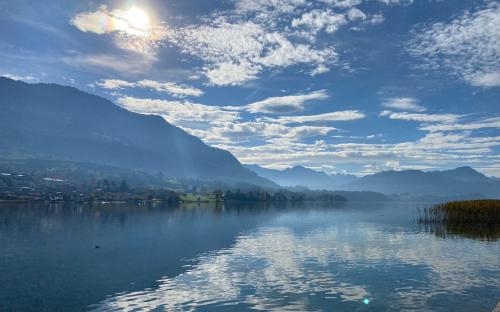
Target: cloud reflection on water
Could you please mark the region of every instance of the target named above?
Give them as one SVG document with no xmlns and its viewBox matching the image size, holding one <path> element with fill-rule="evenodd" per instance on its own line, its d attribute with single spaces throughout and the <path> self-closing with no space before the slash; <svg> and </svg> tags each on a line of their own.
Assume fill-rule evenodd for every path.
<svg viewBox="0 0 500 312">
<path fill-rule="evenodd" d="M 166 277 L 159 280 L 159 288 L 114 295 L 92 307 L 92 311 L 109 311 L 190 310 L 209 305 L 242 304 L 253 309 L 271 311 L 290 311 L 321 310 L 321 304 L 328 306 L 338 305 L 362 309 L 364 299 L 373 297 L 382 292 L 391 298 L 379 298 L 378 305 L 391 310 L 412 309 L 425 311 L 428 301 L 447 293 L 459 294 L 470 288 L 488 285 L 500 286 L 499 256 L 495 251 L 500 245 L 482 243 L 466 240 L 443 240 L 424 233 L 382 231 L 373 225 L 362 223 L 355 226 L 331 226 L 298 234 L 287 227 L 269 227 L 238 237 L 232 247 L 200 256 L 184 273 L 174 277 Z M 468 252 L 457 254 L 457 248 Z M 377 304 L 377 297 L 371 303 Z"/>
</svg>

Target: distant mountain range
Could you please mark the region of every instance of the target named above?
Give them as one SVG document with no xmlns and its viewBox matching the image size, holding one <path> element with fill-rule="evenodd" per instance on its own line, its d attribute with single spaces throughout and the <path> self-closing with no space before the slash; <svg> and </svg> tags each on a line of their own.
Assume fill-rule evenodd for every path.
<svg viewBox="0 0 500 312">
<path fill-rule="evenodd" d="M 285 187 L 292 187 L 301 186 L 306 187 L 312 190 L 336 190 L 340 189 L 342 185 L 355 181 L 357 177 L 353 175 L 336 174 L 332 175 L 326 174 L 325 172 L 313 170 L 302 166 L 296 166 L 282 170 L 270 169 L 255 165 L 244 165 L 248 168 L 259 175 Z"/>
<path fill-rule="evenodd" d="M 199 139 L 168 123 L 161 116 L 143 115 L 128 111 L 101 97 L 86 93 L 75 88 L 51 84 L 29 84 L 0 76 L 0 157 L 34 159 L 57 160 L 117 166 L 155 174 L 159 173 L 172 178 L 220 181 L 227 183 L 247 183 L 270 187 L 277 187 L 274 183 L 259 176 L 245 167 L 229 152 L 208 146 Z"/>
<path fill-rule="evenodd" d="M 344 175 L 340 174 L 332 175 L 299 166 L 282 170 L 269 169 L 254 165 L 244 165 L 248 168 L 260 175 L 284 187 L 306 187 L 313 190 L 335 190 L 380 192 L 386 194 L 409 194 L 423 196 L 451 196 L 474 195 L 481 197 L 500 197 L 500 181 L 495 178 L 489 178 L 470 167 L 462 167 L 451 170 L 426 172 L 418 170 L 390 171 L 385 171 L 359 178 L 353 175 Z"/>
<path fill-rule="evenodd" d="M 500 182 L 495 179 L 489 178 L 470 167 L 466 166 L 450 170 L 425 172 L 419 170 L 387 171 L 365 176 L 342 187 L 347 190 L 358 190 L 373 191 L 388 194 L 398 194 L 405 193 L 423 195 L 430 195 L 453 196 L 469 194 L 476 194 L 488 197 L 500 197 Z"/>
</svg>

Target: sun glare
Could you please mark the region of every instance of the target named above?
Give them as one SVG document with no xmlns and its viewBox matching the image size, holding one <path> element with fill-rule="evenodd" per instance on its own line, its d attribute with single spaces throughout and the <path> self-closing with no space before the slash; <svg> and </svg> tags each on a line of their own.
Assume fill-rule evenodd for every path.
<svg viewBox="0 0 500 312">
<path fill-rule="evenodd" d="M 150 25 L 150 21 L 148 16 L 145 11 L 139 8 L 133 7 L 125 12 L 123 16 L 123 17 L 130 27 L 135 29 L 138 30 L 146 30 Z"/>
</svg>

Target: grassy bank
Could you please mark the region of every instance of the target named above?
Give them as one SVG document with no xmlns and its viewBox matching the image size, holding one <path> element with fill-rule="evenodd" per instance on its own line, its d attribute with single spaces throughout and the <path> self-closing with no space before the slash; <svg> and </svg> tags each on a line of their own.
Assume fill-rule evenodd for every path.
<svg viewBox="0 0 500 312">
<path fill-rule="evenodd" d="M 182 194 L 180 197 L 181 202 L 188 203 L 205 203 L 218 202 L 222 202 L 222 199 L 217 197 L 217 196 L 210 194 Z"/>
<path fill-rule="evenodd" d="M 459 235 L 482 239 L 495 240 L 500 238 L 500 200 L 470 200 L 466 201 L 457 201 L 440 204 L 430 208 L 424 209 L 423 215 L 419 217 L 418 222 L 427 229 L 441 236 L 452 235 Z"/>
</svg>

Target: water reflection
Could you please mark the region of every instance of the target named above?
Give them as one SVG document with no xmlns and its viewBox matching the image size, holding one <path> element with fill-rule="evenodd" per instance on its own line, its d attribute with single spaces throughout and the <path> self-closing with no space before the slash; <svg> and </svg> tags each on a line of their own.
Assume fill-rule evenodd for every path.
<svg viewBox="0 0 500 312">
<path fill-rule="evenodd" d="M 455 299 L 461 296 L 468 297 L 468 291 L 489 285 L 493 292 L 500 290 L 500 249 L 498 244 L 483 244 L 465 240 L 455 241 L 436 239 L 426 234 L 407 231 L 387 232 L 369 223 L 324 225 L 318 228 L 317 222 L 326 216 L 321 214 L 306 217 L 300 216 L 300 224 L 311 221 L 315 224 L 314 228 L 298 233 L 289 225 L 264 227 L 254 232 L 239 236 L 232 247 L 200 256 L 185 272 L 174 277 L 160 279 L 159 288 L 119 294 L 91 307 L 92 311 L 109 311 L 190 310 L 236 304 L 241 308 L 270 311 L 307 311 L 324 310 L 339 307 L 343 310 L 359 310 L 371 308 L 382 310 L 413 310 L 426 311 L 430 309 L 448 311 L 454 302 L 442 300 L 452 293 Z M 469 306 L 454 307 L 456 311 L 473 307 L 475 311 L 486 310 L 489 305 L 494 304 L 494 299 L 476 298 L 467 298 Z M 364 300 L 369 299 L 369 308 Z"/>
<path fill-rule="evenodd" d="M 488 241 L 495 241 L 500 240 L 500 225 L 496 224 L 489 225 L 481 224 L 468 224 L 464 225 L 460 224 L 434 223 L 426 223 L 420 225 L 421 230 L 434 234 L 439 237 L 445 238 L 462 237 Z"/>
<path fill-rule="evenodd" d="M 209 206 L 197 207 L 171 207 L 160 205 L 106 205 L 84 206 L 74 205 L 0 204 L 0 287 L 0 310 L 17 311 L 83 311 L 88 305 L 102 300 L 106 295 L 126 290 L 134 290 L 157 286 L 156 280 L 163 275 L 174 276 L 184 271 L 185 259 L 190 259 L 203 252 L 222 249 L 234 243 L 234 239 L 240 231 L 252 228 L 275 213 L 273 208 L 255 210 L 244 207 L 226 209 L 222 212 L 216 207 Z"/>
<path fill-rule="evenodd" d="M 0 206 L 0 303 L 13 311 L 109 311 L 191 310 L 216 311 L 252 310 L 289 311 L 430 311 L 477 311 L 491 311 L 497 300 L 500 289 L 500 242 L 478 241 L 453 237 L 445 239 L 419 230 L 415 223 L 417 213 L 416 206 L 408 203 L 349 203 L 339 207 L 324 205 L 270 206 L 241 205 L 227 206 L 192 205 L 175 207 L 159 205 L 106 205 L 102 206 L 18 205 Z"/>
</svg>

